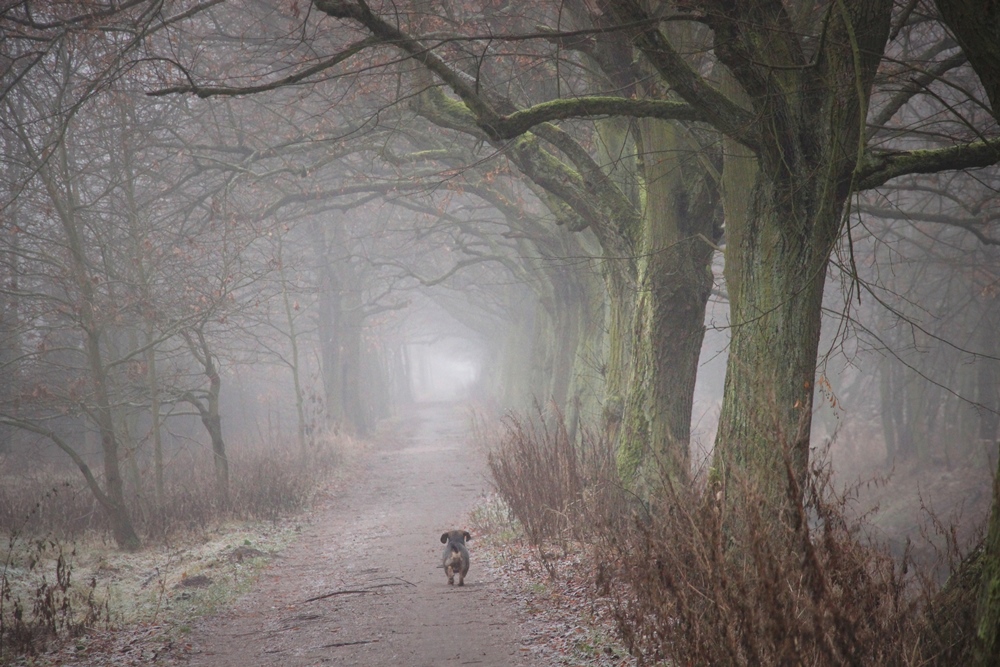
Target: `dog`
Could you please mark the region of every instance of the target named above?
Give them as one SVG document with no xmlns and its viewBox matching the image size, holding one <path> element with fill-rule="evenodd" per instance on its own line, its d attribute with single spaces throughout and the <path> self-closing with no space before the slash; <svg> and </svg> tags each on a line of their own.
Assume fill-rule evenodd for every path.
<svg viewBox="0 0 1000 667">
<path fill-rule="evenodd" d="M 463 586 L 465 577 L 468 572 L 470 564 L 469 553 L 465 543 L 471 540 L 471 535 L 466 531 L 453 530 L 442 534 L 440 540 L 445 546 L 442 557 L 443 565 L 450 586 L 454 584 L 455 573 L 459 576 L 458 586 Z"/>
</svg>

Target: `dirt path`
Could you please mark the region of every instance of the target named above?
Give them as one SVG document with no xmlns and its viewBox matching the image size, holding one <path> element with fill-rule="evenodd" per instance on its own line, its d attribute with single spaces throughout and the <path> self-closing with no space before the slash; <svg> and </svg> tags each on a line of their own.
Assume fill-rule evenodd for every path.
<svg viewBox="0 0 1000 667">
<path fill-rule="evenodd" d="M 476 565 L 475 538 L 470 544 L 472 566 L 464 587 L 449 586 L 439 565 L 441 532 L 463 527 L 467 514 L 486 487 L 482 459 L 466 439 L 467 415 L 456 405 L 421 405 L 406 422 L 408 431 L 394 442 L 378 443 L 355 479 L 347 481 L 342 491 L 321 502 L 301 537 L 266 570 L 254 590 L 226 614 L 198 621 L 190 635 L 192 667 L 233 667 L 323 665 L 352 665 L 406 667 L 441 665 L 511 666 L 532 664 L 520 648 L 514 612 L 501 599 L 496 587 Z"/>
</svg>

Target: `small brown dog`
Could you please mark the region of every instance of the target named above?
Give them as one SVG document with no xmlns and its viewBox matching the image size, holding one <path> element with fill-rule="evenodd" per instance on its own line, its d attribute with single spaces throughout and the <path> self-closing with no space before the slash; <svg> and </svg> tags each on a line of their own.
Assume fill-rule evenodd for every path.
<svg viewBox="0 0 1000 667">
<path fill-rule="evenodd" d="M 449 585 L 453 585 L 456 572 L 459 576 L 458 586 L 463 586 L 465 577 L 469 569 L 470 562 L 469 553 L 464 543 L 471 540 L 471 535 L 466 531 L 453 530 L 442 534 L 440 540 L 445 546 L 442 558 Z"/>
</svg>

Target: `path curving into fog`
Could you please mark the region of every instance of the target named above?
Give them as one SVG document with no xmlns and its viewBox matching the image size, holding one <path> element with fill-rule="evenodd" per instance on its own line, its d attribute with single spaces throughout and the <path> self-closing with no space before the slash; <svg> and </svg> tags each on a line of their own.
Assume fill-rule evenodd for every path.
<svg viewBox="0 0 1000 667">
<path fill-rule="evenodd" d="M 451 528 L 464 528 L 463 519 L 487 487 L 483 461 L 466 438 L 468 415 L 460 405 L 437 403 L 418 406 L 401 423 L 400 432 L 377 443 L 355 476 L 318 505 L 301 537 L 267 568 L 254 590 L 227 612 L 195 623 L 188 641 L 193 644 L 190 665 L 200 667 L 235 667 L 327 665 L 363 665 L 367 667 L 425 667 L 445 665 L 509 666 L 534 664 L 521 650 L 514 613 L 476 562 L 475 539 L 469 544 L 473 563 L 464 587 L 449 586 L 439 565 L 441 532 Z"/>
</svg>

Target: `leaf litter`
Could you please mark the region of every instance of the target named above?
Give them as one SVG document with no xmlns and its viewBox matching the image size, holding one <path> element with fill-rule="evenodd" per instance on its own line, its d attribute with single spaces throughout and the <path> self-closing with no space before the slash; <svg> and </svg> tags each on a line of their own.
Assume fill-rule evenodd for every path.
<svg viewBox="0 0 1000 667">
<path fill-rule="evenodd" d="M 617 638 L 609 601 L 598 595 L 595 584 L 596 576 L 592 559 L 580 543 L 568 542 L 557 549 L 540 550 L 529 545 L 517 521 L 511 518 L 500 497 L 492 496 L 483 500 L 473 512 L 472 520 L 477 532 L 476 562 L 499 586 L 502 597 L 518 609 L 524 635 L 521 650 L 530 653 L 544 663 L 572 667 L 635 667 L 637 662 Z"/>
</svg>

